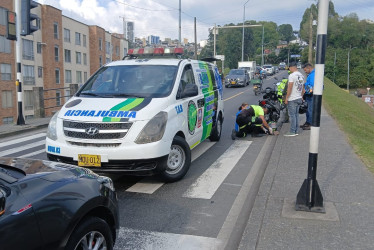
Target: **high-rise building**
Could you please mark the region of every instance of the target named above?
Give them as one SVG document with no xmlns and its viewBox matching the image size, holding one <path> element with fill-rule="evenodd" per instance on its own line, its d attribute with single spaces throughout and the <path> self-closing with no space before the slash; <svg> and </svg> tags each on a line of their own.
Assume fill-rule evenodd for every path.
<svg viewBox="0 0 374 250">
<path fill-rule="evenodd" d="M 133 43 L 135 42 L 134 27 L 135 29 L 134 24 L 134 22 L 126 22 L 126 28 L 127 26 L 126 34 L 126 38 L 129 42 Z"/>
<path fill-rule="evenodd" d="M 148 37 L 148 44 L 153 45 L 161 44 L 160 43 L 160 38 L 159 36 L 155 36 L 151 35 L 149 36 Z"/>
</svg>

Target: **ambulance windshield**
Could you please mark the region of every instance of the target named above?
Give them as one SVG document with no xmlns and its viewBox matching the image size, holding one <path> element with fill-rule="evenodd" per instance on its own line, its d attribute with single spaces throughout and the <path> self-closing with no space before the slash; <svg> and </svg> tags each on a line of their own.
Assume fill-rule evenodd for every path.
<svg viewBox="0 0 374 250">
<path fill-rule="evenodd" d="M 103 67 L 90 78 L 77 94 L 77 96 L 92 97 L 104 97 L 108 98 L 117 97 L 142 97 L 159 98 L 169 96 L 173 87 L 177 71 L 177 66 L 161 65 L 124 65 L 122 66 L 117 66 Z"/>
</svg>

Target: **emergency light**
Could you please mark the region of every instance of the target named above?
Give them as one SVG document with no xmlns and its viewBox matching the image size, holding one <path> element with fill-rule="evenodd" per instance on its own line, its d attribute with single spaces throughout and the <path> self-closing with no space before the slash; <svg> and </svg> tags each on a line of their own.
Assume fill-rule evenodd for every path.
<svg viewBox="0 0 374 250">
<path fill-rule="evenodd" d="M 183 48 L 151 48 L 147 47 L 145 48 L 141 48 L 129 49 L 128 51 L 128 55 L 131 57 L 162 57 L 175 56 L 179 56 L 183 55 L 184 51 Z"/>
</svg>

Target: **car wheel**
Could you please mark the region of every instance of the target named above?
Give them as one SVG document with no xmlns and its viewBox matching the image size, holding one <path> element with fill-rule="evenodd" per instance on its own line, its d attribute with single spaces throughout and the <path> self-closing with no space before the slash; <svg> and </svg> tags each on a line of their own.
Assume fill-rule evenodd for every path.
<svg viewBox="0 0 374 250">
<path fill-rule="evenodd" d="M 210 133 L 209 140 L 212 141 L 219 141 L 221 136 L 222 128 L 222 118 L 220 114 L 216 122 L 215 126 L 212 127 L 211 134 Z"/>
<path fill-rule="evenodd" d="M 113 250 L 113 241 L 112 232 L 108 224 L 103 219 L 96 217 L 89 217 L 81 223 L 78 226 L 73 232 L 66 246 L 66 249 L 78 250 L 82 249 L 104 249 Z"/>
<path fill-rule="evenodd" d="M 167 157 L 166 162 L 163 163 L 166 165 L 165 171 L 161 173 L 161 178 L 166 182 L 174 182 L 179 180 L 183 178 L 187 172 L 190 166 L 191 160 L 191 152 L 189 146 L 185 140 L 185 139 L 177 135 L 173 140 L 168 158 Z"/>
</svg>

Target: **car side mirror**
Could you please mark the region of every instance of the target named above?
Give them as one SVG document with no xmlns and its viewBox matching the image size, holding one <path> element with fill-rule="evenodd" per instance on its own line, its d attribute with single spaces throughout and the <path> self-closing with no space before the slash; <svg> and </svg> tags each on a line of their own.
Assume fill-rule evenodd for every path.
<svg viewBox="0 0 374 250">
<path fill-rule="evenodd" d="M 6 194 L 1 188 L 0 190 L 0 216 L 5 213 L 6 195 Z"/>
<path fill-rule="evenodd" d="M 190 97 L 198 95 L 198 89 L 197 85 L 193 84 L 187 84 L 184 89 L 181 95 L 181 99 L 182 98 Z"/>
</svg>

